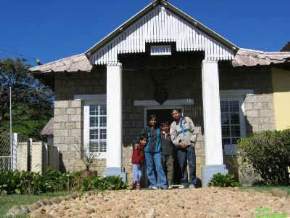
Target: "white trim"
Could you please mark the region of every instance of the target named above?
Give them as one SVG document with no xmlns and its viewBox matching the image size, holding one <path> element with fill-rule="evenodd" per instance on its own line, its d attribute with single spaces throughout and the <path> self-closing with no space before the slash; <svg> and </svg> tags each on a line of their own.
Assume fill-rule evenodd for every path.
<svg viewBox="0 0 290 218">
<path fill-rule="evenodd" d="M 250 89 L 241 89 L 237 90 L 222 90 L 220 91 L 221 101 L 230 100 L 234 100 L 239 101 L 239 110 L 240 130 L 240 137 L 245 137 L 246 135 L 246 118 L 244 108 L 244 103 L 246 96 L 251 95 L 255 92 L 254 91 Z M 234 145 L 225 145 L 224 150 L 224 154 L 227 155 L 236 155 L 237 145 L 233 144 Z"/>
<path fill-rule="evenodd" d="M 230 99 L 234 100 L 238 100 L 240 104 L 240 119 L 241 137 L 247 136 L 246 135 L 246 118 L 244 106 L 245 102 L 245 98 L 249 95 L 253 95 L 254 93 L 255 92 L 251 89 L 239 89 L 237 90 L 221 90 L 220 92 L 221 100 Z"/>
<path fill-rule="evenodd" d="M 186 99 L 171 99 L 166 101 L 161 105 L 155 100 L 135 100 L 134 102 L 134 106 L 152 107 L 161 107 L 159 108 L 168 107 L 184 105 L 192 105 L 194 104 L 194 100 L 190 98 Z"/>
<path fill-rule="evenodd" d="M 86 155 L 89 155 L 89 146 L 88 148 L 89 142 L 89 137 L 90 132 L 89 128 L 90 122 L 90 110 L 89 106 L 91 105 L 100 104 L 106 104 L 106 94 L 98 94 L 96 95 L 74 95 L 74 100 L 79 100 L 83 101 L 83 144 Z M 105 159 L 106 157 L 106 152 L 94 152 L 92 153 L 95 159 Z"/>
<path fill-rule="evenodd" d="M 106 104 L 106 94 L 96 94 L 94 95 L 74 95 L 74 100 L 81 100 L 85 102 L 85 104 L 93 103 Z"/>
</svg>

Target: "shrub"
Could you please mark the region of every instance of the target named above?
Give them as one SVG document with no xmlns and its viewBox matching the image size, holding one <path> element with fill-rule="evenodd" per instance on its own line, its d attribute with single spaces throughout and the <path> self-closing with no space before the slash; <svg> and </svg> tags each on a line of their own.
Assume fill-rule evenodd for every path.
<svg viewBox="0 0 290 218">
<path fill-rule="evenodd" d="M 13 194 L 37 194 L 50 192 L 65 191 L 69 191 L 71 190 L 76 191 L 101 190 L 116 190 L 123 189 L 127 187 L 120 177 L 104 177 L 91 176 L 83 177 L 81 173 L 63 173 L 59 171 L 52 170 L 48 170 L 42 174 L 32 172 L 8 171 L 0 171 L 0 193 Z"/>
<path fill-rule="evenodd" d="M 213 177 L 209 183 L 209 186 L 222 187 L 235 187 L 240 186 L 239 182 L 235 179 L 233 175 L 229 175 L 229 174 L 224 175 L 220 173 L 216 173 L 218 174 L 214 174 Z"/>
<path fill-rule="evenodd" d="M 239 147 L 240 153 L 244 162 L 247 161 L 251 163 L 254 169 L 261 177 L 266 184 L 277 185 L 289 185 L 289 179 L 288 168 L 290 165 L 290 130 L 286 130 L 282 131 L 267 131 L 255 134 L 249 137 L 244 138 L 239 141 Z"/>
</svg>

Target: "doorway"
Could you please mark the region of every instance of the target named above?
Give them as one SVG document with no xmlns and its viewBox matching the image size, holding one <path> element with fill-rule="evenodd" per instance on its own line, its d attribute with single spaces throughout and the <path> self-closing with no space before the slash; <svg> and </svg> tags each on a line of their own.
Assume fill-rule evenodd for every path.
<svg viewBox="0 0 290 218">
<path fill-rule="evenodd" d="M 183 111 L 183 108 L 181 107 L 171 107 L 161 108 L 163 107 L 156 108 L 152 107 L 154 108 L 149 107 L 151 108 L 145 108 L 144 121 L 145 126 L 146 126 L 150 115 L 155 114 L 157 118 L 157 122 L 158 128 L 162 122 L 166 122 L 166 120 L 170 124 L 172 123 L 173 119 L 171 115 L 172 110 L 175 109 L 181 109 L 179 110 Z"/>
</svg>

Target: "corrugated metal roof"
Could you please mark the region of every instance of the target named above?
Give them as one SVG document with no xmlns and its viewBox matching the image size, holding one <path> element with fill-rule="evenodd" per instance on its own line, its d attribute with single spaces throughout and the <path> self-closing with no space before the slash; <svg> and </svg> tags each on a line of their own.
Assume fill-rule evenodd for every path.
<svg viewBox="0 0 290 218">
<path fill-rule="evenodd" d="M 148 5 L 113 31 L 106 36 L 97 43 L 90 48 L 85 52 L 88 57 L 89 57 L 95 52 L 118 35 L 135 22 L 147 13 L 152 10 L 159 5 L 163 6 L 188 22 L 193 25 L 197 28 L 210 36 L 228 48 L 234 51 L 238 51 L 238 47 L 227 39 L 220 35 L 219 34 L 192 17 L 173 5 L 168 2 L 169 1 L 163 0 L 154 0 L 153 2 Z"/>
</svg>

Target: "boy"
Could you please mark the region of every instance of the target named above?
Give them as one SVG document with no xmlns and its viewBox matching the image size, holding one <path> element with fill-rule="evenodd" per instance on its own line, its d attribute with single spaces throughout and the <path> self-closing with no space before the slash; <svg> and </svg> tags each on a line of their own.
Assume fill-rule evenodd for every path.
<svg viewBox="0 0 290 218">
<path fill-rule="evenodd" d="M 168 188 L 171 189 L 173 188 L 174 182 L 174 153 L 175 149 L 170 137 L 170 127 L 169 122 L 164 122 L 162 123 L 161 124 L 161 156 L 163 168 L 167 178 L 168 184 Z"/>
<path fill-rule="evenodd" d="M 135 188 L 139 190 L 140 188 L 140 183 L 142 175 L 142 167 L 144 160 L 144 148 L 147 142 L 146 137 L 142 136 L 141 136 L 138 141 L 138 143 L 133 146 L 132 159 L 132 166 L 133 184 L 132 189 L 136 189 Z"/>
</svg>

